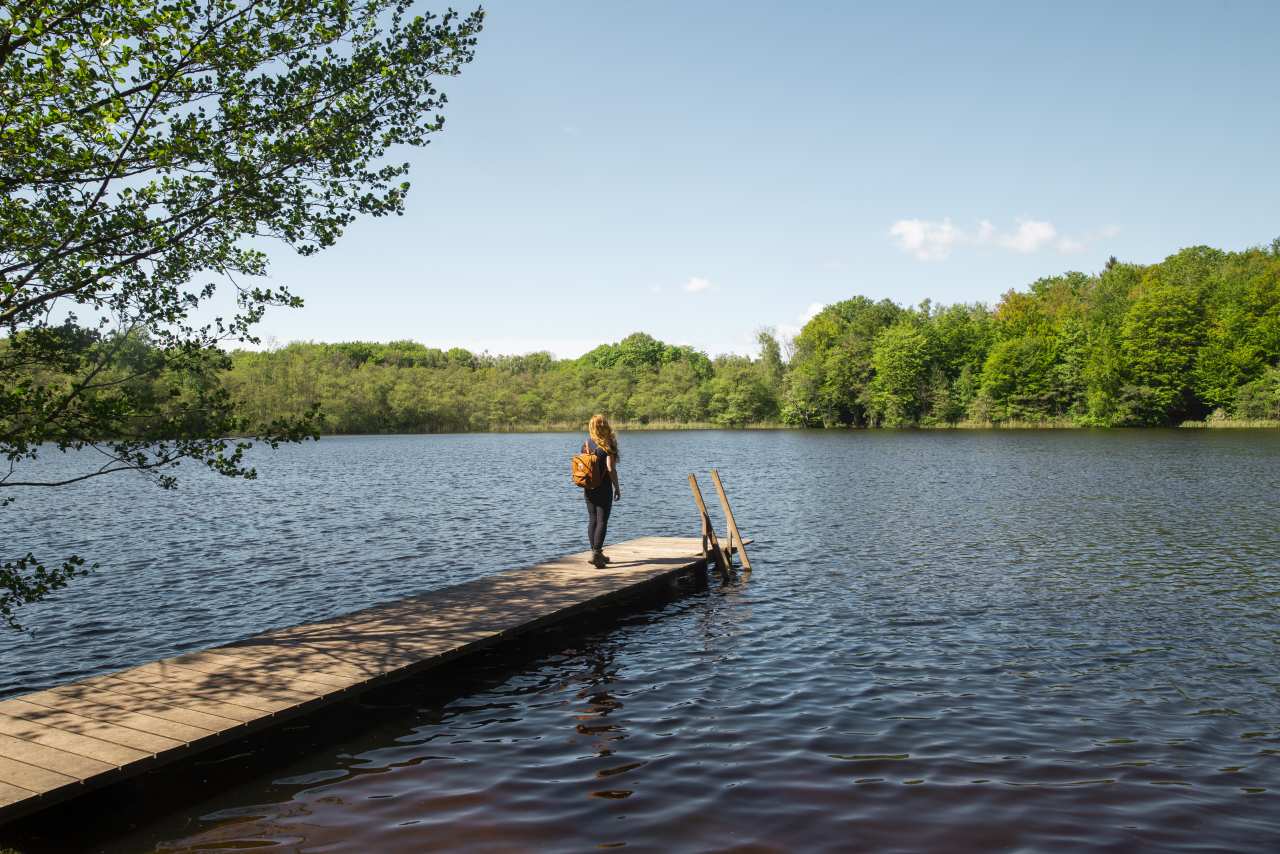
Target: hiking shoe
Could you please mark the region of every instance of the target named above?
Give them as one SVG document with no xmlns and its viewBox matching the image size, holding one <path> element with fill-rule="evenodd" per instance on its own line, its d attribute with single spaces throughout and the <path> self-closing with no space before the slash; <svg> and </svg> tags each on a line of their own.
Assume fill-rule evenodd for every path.
<svg viewBox="0 0 1280 854">
<path fill-rule="evenodd" d="M 590 561 L 591 564 L 597 568 L 603 568 L 607 565 L 607 560 L 601 551 L 593 551 Z"/>
</svg>

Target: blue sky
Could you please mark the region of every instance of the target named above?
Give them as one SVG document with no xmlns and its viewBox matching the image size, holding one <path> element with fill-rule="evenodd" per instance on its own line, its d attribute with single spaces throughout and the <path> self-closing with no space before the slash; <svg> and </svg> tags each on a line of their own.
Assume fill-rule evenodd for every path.
<svg viewBox="0 0 1280 854">
<path fill-rule="evenodd" d="M 259 330 L 277 342 L 405 339 L 507 354 L 546 349 L 567 357 L 638 330 L 711 352 L 753 352 L 754 330 L 769 325 L 793 334 L 813 307 L 860 294 L 904 303 L 994 301 L 1005 291 L 1066 270 L 1097 271 L 1109 256 L 1150 263 L 1190 244 L 1243 248 L 1280 236 L 1280 3 L 1269 2 L 1125 3 L 491 3 L 474 62 L 456 79 L 445 79 L 447 128 L 426 149 L 410 151 L 413 187 L 405 217 L 359 222 L 335 247 L 309 259 L 273 249 L 272 278 L 305 297 L 306 308 L 271 312 Z"/>
</svg>

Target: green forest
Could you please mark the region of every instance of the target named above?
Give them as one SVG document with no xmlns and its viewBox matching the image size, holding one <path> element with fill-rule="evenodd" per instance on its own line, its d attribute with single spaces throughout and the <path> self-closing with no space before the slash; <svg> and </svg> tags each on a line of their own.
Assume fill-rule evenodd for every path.
<svg viewBox="0 0 1280 854">
<path fill-rule="evenodd" d="M 542 353 L 513 356 L 439 349 L 412 342 L 297 343 L 272 351 L 193 349 L 178 363 L 142 338 L 87 337 L 84 347 L 112 349 L 111 367 L 121 378 L 99 377 L 93 404 L 130 436 L 261 431 L 286 423 L 306 423 L 329 434 L 517 430 L 578 427 L 597 411 L 630 428 L 692 426 L 902 427 L 989 426 L 1145 426 L 1280 421 L 1280 238 L 1271 247 L 1232 252 L 1193 246 L 1149 267 L 1111 260 L 1099 274 L 1064 273 L 1006 293 L 994 307 L 978 304 L 904 306 L 857 296 L 824 307 L 791 342 L 762 330 L 758 357 L 708 354 L 637 333 L 569 360 Z M 204 400 L 226 399 L 242 418 L 199 424 Z M 55 387 L 56 366 L 32 367 L 41 388 Z M 27 344 L 21 337 L 0 342 L 16 358 Z"/>
<path fill-rule="evenodd" d="M 224 383 L 253 422 L 300 415 L 318 403 L 325 433 L 355 433 L 507 430 L 579 425 L 597 410 L 629 426 L 675 425 L 849 427 L 1044 424 L 1096 427 L 1174 425 L 1187 421 L 1280 420 L 1280 242 L 1269 247 L 1230 253 L 1206 247 L 1188 248 L 1150 267 L 1111 261 L 1095 276 L 1070 271 L 1006 293 L 994 308 L 981 304 L 903 306 L 857 296 L 828 306 L 808 322 L 793 342 L 780 342 L 769 331 L 759 333 L 760 356 L 709 356 L 693 348 L 666 344 L 640 332 L 576 358 L 558 360 L 546 353 L 507 357 L 431 348 L 417 343 L 296 343 L 272 352 L 235 351 Z"/>
</svg>

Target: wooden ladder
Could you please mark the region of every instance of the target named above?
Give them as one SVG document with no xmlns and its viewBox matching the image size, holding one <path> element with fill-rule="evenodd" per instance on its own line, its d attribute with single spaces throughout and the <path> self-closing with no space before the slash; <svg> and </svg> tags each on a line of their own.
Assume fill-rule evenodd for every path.
<svg viewBox="0 0 1280 854">
<path fill-rule="evenodd" d="M 688 477 L 694 500 L 701 517 L 702 546 L 704 554 L 708 561 L 714 560 L 721 571 L 726 571 L 730 568 L 733 554 L 739 554 L 745 571 L 751 571 L 752 567 L 745 547 L 747 543 L 740 533 L 721 479 L 716 469 L 711 469 L 711 475 L 728 527 L 728 540 L 726 545 L 722 546 L 715 532 L 708 513 L 696 476 L 691 473 Z"/>
</svg>

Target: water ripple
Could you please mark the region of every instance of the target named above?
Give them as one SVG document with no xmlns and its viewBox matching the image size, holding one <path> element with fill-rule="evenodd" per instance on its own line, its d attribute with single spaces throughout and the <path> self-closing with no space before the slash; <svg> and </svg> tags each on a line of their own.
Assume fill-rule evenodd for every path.
<svg viewBox="0 0 1280 854">
<path fill-rule="evenodd" d="M 693 522 L 683 474 L 717 465 L 724 473 L 759 569 L 747 583 L 715 585 L 583 636 L 554 636 L 535 651 L 486 653 L 444 686 L 428 677 L 357 703 L 338 736 L 263 769 L 243 757 L 245 775 L 182 810 L 137 818 L 139 828 L 95 839 L 96 851 L 191 851 L 262 847 L 335 851 L 577 849 L 623 846 L 645 850 L 1275 850 L 1280 844 L 1280 434 L 1204 432 L 850 433 L 751 432 L 627 435 L 626 496 L 610 529 L 614 537 L 689 533 Z M 569 436 L 457 436 L 334 439 L 264 459 L 256 484 L 197 483 L 170 506 L 140 487 L 116 484 L 100 506 L 24 504 L 17 531 L 24 542 L 91 551 L 110 565 L 97 582 L 31 613 L 35 633 L 1 652 L 0 692 L 13 693 L 460 581 L 579 547 L 585 520 L 564 473 Z M 522 467 L 478 472 L 467 460 L 518 458 Z"/>
</svg>

